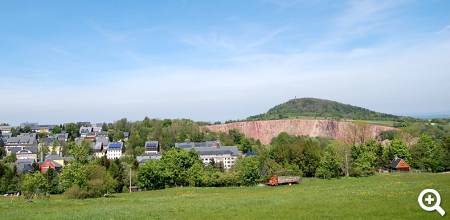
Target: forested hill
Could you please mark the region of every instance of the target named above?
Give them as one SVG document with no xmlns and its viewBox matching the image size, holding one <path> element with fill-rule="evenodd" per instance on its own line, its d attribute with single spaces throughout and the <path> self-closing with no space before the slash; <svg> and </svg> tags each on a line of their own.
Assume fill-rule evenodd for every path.
<svg viewBox="0 0 450 220">
<path fill-rule="evenodd" d="M 313 98 L 300 98 L 296 99 L 293 99 L 272 108 L 266 113 L 249 117 L 248 120 L 264 120 L 288 118 L 308 117 L 352 119 L 357 120 L 397 120 L 406 119 L 405 117 L 382 113 L 369 110 L 364 108 L 341 103 L 335 101 Z"/>
</svg>

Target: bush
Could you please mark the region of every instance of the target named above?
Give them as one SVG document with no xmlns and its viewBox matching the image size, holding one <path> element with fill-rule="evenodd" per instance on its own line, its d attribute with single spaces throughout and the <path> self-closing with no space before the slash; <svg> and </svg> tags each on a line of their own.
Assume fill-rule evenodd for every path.
<svg viewBox="0 0 450 220">
<path fill-rule="evenodd" d="M 364 144 L 353 146 L 351 152 L 352 160 L 351 171 L 350 175 L 355 176 L 369 176 L 375 174 L 375 170 L 377 159 L 376 153 L 375 153 L 377 149 L 377 145 L 375 141 L 371 140 Z"/>
<path fill-rule="evenodd" d="M 48 183 L 46 179 L 41 173 L 37 172 L 35 173 L 31 173 L 24 176 L 22 188 L 24 194 L 26 198 L 31 198 L 37 195 L 46 194 L 48 189 Z"/>
<path fill-rule="evenodd" d="M 139 187 L 143 189 L 164 189 L 166 185 L 166 180 L 167 176 L 165 172 L 165 169 L 162 162 L 157 160 L 152 160 L 147 162 L 139 168 L 137 176 L 138 182 Z"/>
<path fill-rule="evenodd" d="M 256 157 L 245 157 L 238 160 L 235 166 L 235 170 L 239 179 L 241 184 L 244 185 L 255 185 L 260 179 L 259 167 L 259 163 Z"/>
<path fill-rule="evenodd" d="M 67 189 L 64 194 L 67 198 L 72 199 L 84 199 L 89 197 L 87 191 L 82 189 L 77 185 L 73 185 L 73 186 Z"/>
<path fill-rule="evenodd" d="M 417 144 L 414 145 L 411 150 L 413 161 L 412 165 L 416 168 L 423 170 L 435 172 L 439 172 L 445 170 L 445 151 L 441 144 L 433 140 L 433 138 L 428 135 L 424 134 L 420 138 Z"/>
<path fill-rule="evenodd" d="M 335 178 L 339 177 L 340 173 L 340 169 L 341 165 L 338 159 L 335 151 L 330 146 L 325 152 L 321 159 L 318 167 L 315 174 L 316 177 L 327 179 Z"/>
</svg>

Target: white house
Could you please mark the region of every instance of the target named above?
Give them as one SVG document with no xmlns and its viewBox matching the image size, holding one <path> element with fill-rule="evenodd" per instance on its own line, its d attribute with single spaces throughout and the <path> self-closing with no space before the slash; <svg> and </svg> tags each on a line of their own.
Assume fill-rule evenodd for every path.
<svg viewBox="0 0 450 220">
<path fill-rule="evenodd" d="M 216 164 L 222 164 L 224 169 L 228 170 L 234 165 L 238 157 L 241 153 L 236 146 L 221 146 L 216 142 L 212 145 L 205 142 L 205 144 L 200 143 L 194 143 L 190 144 L 182 143 L 176 144 L 178 147 L 188 151 L 192 150 L 196 151 L 203 163 L 207 165 L 213 162 Z"/>
<path fill-rule="evenodd" d="M 106 153 L 107 159 L 116 159 L 121 157 L 122 156 L 123 144 L 122 142 L 112 142 L 108 144 L 108 147 Z"/>
<path fill-rule="evenodd" d="M 31 150 L 27 149 L 23 149 L 19 151 L 16 154 L 17 161 L 18 160 L 32 160 L 37 161 L 37 156 L 36 152 L 32 152 Z"/>
<path fill-rule="evenodd" d="M 157 141 L 146 141 L 145 144 L 144 149 L 145 147 L 145 154 L 158 154 L 159 152 L 159 142 Z"/>
</svg>

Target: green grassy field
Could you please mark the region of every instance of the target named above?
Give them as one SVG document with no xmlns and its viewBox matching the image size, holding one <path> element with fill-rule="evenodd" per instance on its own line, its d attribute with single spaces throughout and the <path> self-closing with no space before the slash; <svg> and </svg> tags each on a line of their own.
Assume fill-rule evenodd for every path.
<svg viewBox="0 0 450 220">
<path fill-rule="evenodd" d="M 155 191 L 117 194 L 112 198 L 106 198 L 79 200 L 70 200 L 60 196 L 53 196 L 49 199 L 40 199 L 30 203 L 18 198 L 0 198 L 0 219 L 149 219 L 320 219 L 448 219 L 449 215 L 441 218 L 438 213 L 421 211 L 417 203 L 417 196 L 423 188 L 433 188 L 439 191 L 443 200 L 441 206 L 450 213 L 450 174 L 387 174 L 364 178 L 345 178 L 334 180 L 304 179 L 300 185 L 275 187 L 262 186 L 226 188 L 177 188 Z"/>
</svg>

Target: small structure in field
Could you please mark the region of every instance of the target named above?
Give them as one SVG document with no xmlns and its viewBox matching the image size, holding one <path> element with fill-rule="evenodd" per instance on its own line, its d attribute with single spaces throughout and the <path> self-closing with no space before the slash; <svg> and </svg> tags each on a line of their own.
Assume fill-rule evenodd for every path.
<svg viewBox="0 0 450 220">
<path fill-rule="evenodd" d="M 410 167 L 408 163 L 406 163 L 403 159 L 399 158 L 394 159 L 391 163 L 391 169 L 397 171 L 406 171 L 406 172 L 410 171 Z"/>
<path fill-rule="evenodd" d="M 298 184 L 300 181 L 300 177 L 298 176 L 272 176 L 269 181 L 268 185 L 273 186 L 281 185 L 286 184 L 290 184 L 288 185 L 294 184 Z"/>
</svg>

